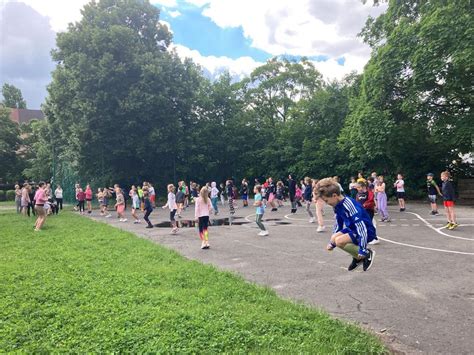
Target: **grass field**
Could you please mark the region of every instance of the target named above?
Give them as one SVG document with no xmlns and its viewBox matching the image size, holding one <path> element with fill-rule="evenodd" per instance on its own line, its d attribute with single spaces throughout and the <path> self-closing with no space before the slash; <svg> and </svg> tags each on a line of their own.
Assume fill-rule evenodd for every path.
<svg viewBox="0 0 474 355">
<path fill-rule="evenodd" d="M 246 282 L 237 276 L 184 258 L 176 253 L 130 234 L 67 212 L 47 220 L 43 232 L 33 232 L 33 219 L 24 218 L 9 211 L 0 211 L 0 351 L 44 352 L 55 351 L 88 352 L 215 352 L 352 353 L 382 353 L 387 351 L 378 339 L 358 327 L 330 318 L 327 314 L 278 298 L 273 291 Z"/>
</svg>

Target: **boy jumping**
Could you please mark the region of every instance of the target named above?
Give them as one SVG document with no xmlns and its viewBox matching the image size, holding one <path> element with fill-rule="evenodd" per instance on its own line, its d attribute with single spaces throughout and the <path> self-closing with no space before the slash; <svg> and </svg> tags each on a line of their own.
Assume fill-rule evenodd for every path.
<svg viewBox="0 0 474 355">
<path fill-rule="evenodd" d="M 332 251 L 337 246 L 353 256 L 353 259 L 347 270 L 352 271 L 362 263 L 364 271 L 368 271 L 373 264 L 375 256 L 375 252 L 367 248 L 367 244 L 376 238 L 376 231 L 371 219 L 367 213 L 361 205 L 350 197 L 346 197 L 341 194 L 339 185 L 331 178 L 326 178 L 319 181 L 315 189 L 315 191 L 321 199 L 334 208 L 336 220 L 334 228 L 334 232 L 327 247 L 327 251 Z"/>
</svg>

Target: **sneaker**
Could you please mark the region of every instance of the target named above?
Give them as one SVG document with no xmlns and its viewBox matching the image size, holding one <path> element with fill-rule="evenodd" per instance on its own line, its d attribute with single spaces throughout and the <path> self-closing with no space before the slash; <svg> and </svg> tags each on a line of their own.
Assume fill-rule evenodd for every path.
<svg viewBox="0 0 474 355">
<path fill-rule="evenodd" d="M 456 223 L 451 223 L 450 227 L 447 228 L 450 230 L 452 230 L 458 227 L 459 225 Z"/>
<path fill-rule="evenodd" d="M 437 211 L 433 211 L 433 215 L 439 215 L 439 212 Z"/>
<path fill-rule="evenodd" d="M 296 213 L 297 210 L 295 209 L 291 209 L 291 212 L 292 214 Z"/>
<path fill-rule="evenodd" d="M 358 260 L 354 258 L 353 258 L 351 263 L 348 267 L 348 271 L 351 271 L 357 268 L 360 264 L 362 260 Z"/>
<path fill-rule="evenodd" d="M 137 220 L 136 220 L 132 223 L 137 224 L 141 223 Z"/>
<path fill-rule="evenodd" d="M 309 223 L 314 223 L 315 222 L 315 218 L 313 217 L 312 216 L 309 220 Z"/>
<path fill-rule="evenodd" d="M 318 234 L 319 233 L 324 231 L 326 227 L 324 226 L 318 226 L 317 229 Z"/>
<path fill-rule="evenodd" d="M 269 234 L 269 232 L 265 230 L 264 232 L 263 230 L 261 236 L 268 236 Z"/>
<path fill-rule="evenodd" d="M 258 234 L 258 236 L 264 236 L 265 234 L 264 235 L 265 231 L 260 231 Z"/>
<path fill-rule="evenodd" d="M 120 221 L 122 222 L 126 222 L 127 220 L 128 219 L 124 218 Z"/>
<path fill-rule="evenodd" d="M 173 228 L 171 232 L 172 234 L 176 234 L 178 232 L 178 228 Z"/>
<path fill-rule="evenodd" d="M 368 249 L 368 253 L 366 257 L 363 260 L 363 269 L 364 271 L 368 271 L 370 269 L 374 262 L 375 256 L 375 251 Z"/>
<path fill-rule="evenodd" d="M 452 224 L 453 223 L 449 222 L 445 225 L 445 228 L 450 229 L 450 228 Z"/>
<path fill-rule="evenodd" d="M 278 210 L 278 208 L 272 208 L 271 212 L 279 211 Z"/>
<path fill-rule="evenodd" d="M 153 225 L 150 224 L 145 227 L 148 229 L 154 228 L 153 227 Z"/>
<path fill-rule="evenodd" d="M 375 239 L 368 243 L 368 244 L 372 245 L 376 245 L 380 243 L 380 240 L 379 239 Z"/>
<path fill-rule="evenodd" d="M 400 208 L 400 212 L 404 212 L 405 210 L 405 208 Z"/>
<path fill-rule="evenodd" d="M 109 214 L 104 217 L 109 218 L 113 215 Z"/>
</svg>

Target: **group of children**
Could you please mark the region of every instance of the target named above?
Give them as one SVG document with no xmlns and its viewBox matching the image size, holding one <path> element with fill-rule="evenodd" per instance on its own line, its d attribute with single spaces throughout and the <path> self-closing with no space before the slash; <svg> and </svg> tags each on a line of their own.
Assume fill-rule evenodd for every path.
<svg viewBox="0 0 474 355">
<path fill-rule="evenodd" d="M 382 223 L 391 221 L 387 210 L 387 200 L 386 187 L 383 176 L 374 173 L 366 180 L 361 173 L 349 186 L 350 196 L 345 195 L 337 177 L 318 180 L 307 177 L 298 184 L 289 176 L 288 186 L 291 203 L 291 212 L 296 213 L 297 203 L 303 201 L 311 223 L 316 222 L 310 206 L 315 205 L 318 224 L 317 232 L 324 232 L 323 208 L 326 203 L 334 208 L 336 222 L 334 231 L 326 248 L 330 251 L 338 247 L 349 253 L 353 259 L 347 270 L 353 270 L 362 264 L 365 272 L 374 264 L 375 252 L 368 247 L 368 244 L 378 244 L 374 216 L 378 211 Z M 225 193 L 227 197 L 231 224 L 235 210 L 234 201 L 236 190 L 232 180 L 228 180 L 219 190 L 215 181 L 200 188 L 195 182 L 188 188 L 184 182 L 179 182 L 177 188 L 172 184 L 167 185 L 167 203 L 161 207 L 169 210 L 169 217 L 173 235 L 179 231 L 176 219 L 189 204 L 188 196 L 195 205 L 195 219 L 198 223 L 199 234 L 202 249 L 209 249 L 209 219 L 211 213 L 218 214 L 218 199 Z M 269 232 L 263 223 L 263 218 L 268 204 L 273 212 L 283 205 L 284 185 L 274 184 L 272 178 L 268 178 L 263 185 L 256 182 L 254 190 L 255 221 L 260 230 L 258 236 L 268 236 Z M 454 189 L 448 172 L 442 172 L 441 177 L 443 184 L 441 190 L 437 185 L 432 174 L 427 174 L 427 189 L 433 215 L 439 214 L 436 201 L 438 195 L 443 197 L 448 220 L 447 229 L 453 229 L 457 227 L 454 210 Z M 144 214 L 143 218 L 147 224 L 146 228 L 154 228 L 149 218 L 156 205 L 156 194 L 151 184 L 145 182 L 142 187 L 132 186 L 129 193 L 132 203 L 132 216 L 136 224 L 141 222 L 136 212 L 141 210 Z M 110 217 L 107 211 L 108 201 L 114 192 L 116 202 L 114 207 L 121 222 L 127 222 L 124 213 L 126 201 L 122 188 L 116 185 L 112 188 L 99 189 L 96 196 L 101 206 L 101 216 Z M 84 201 L 86 201 L 88 212 L 91 212 L 91 190 L 88 184 L 84 192 L 77 185 L 77 195 L 79 211 L 84 214 Z M 401 213 L 405 210 L 405 193 L 403 176 L 399 173 L 394 186 L 397 190 L 397 197 Z M 248 182 L 244 179 L 242 183 L 241 193 L 244 207 L 248 206 Z M 298 190 L 301 190 L 301 200 L 298 199 Z"/>
</svg>

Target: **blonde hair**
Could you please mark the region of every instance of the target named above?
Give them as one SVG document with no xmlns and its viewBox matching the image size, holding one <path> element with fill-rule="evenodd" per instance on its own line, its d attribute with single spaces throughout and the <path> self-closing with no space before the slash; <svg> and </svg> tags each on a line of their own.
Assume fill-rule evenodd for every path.
<svg viewBox="0 0 474 355">
<path fill-rule="evenodd" d="M 313 180 L 309 177 L 305 177 L 304 180 L 305 184 L 310 184 L 312 181 Z"/>
<path fill-rule="evenodd" d="M 176 187 L 172 184 L 168 184 L 167 187 L 168 192 L 174 192 L 175 188 Z"/>
<path fill-rule="evenodd" d="M 202 187 L 199 194 L 200 196 L 206 204 L 208 203 L 209 195 L 208 196 L 209 192 L 208 189 L 205 185 L 204 187 Z"/>
<path fill-rule="evenodd" d="M 314 189 L 314 190 L 316 197 L 330 197 L 334 194 L 338 195 L 339 197 L 341 193 L 339 185 L 333 178 L 324 178 L 317 183 Z"/>
<path fill-rule="evenodd" d="M 450 172 L 446 170 L 446 171 L 441 172 L 441 175 L 444 176 L 446 176 L 449 180 L 451 177 L 451 176 Z"/>
</svg>

